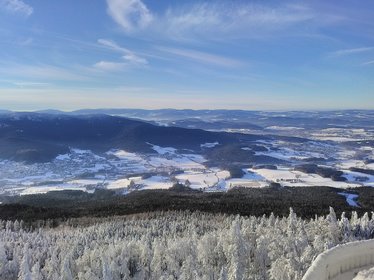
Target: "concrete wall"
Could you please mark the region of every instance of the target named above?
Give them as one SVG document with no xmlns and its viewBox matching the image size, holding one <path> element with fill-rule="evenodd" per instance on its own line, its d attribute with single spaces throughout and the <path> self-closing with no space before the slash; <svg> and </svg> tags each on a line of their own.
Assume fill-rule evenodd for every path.
<svg viewBox="0 0 374 280">
<path fill-rule="evenodd" d="M 364 241 L 359 241 L 348 243 L 343 245 L 339 245 L 320 254 L 315 260 L 309 268 L 302 280 L 328 280 L 338 276 L 343 273 L 354 269 L 364 267 L 370 265 L 374 265 L 374 240 L 366 240 Z"/>
</svg>

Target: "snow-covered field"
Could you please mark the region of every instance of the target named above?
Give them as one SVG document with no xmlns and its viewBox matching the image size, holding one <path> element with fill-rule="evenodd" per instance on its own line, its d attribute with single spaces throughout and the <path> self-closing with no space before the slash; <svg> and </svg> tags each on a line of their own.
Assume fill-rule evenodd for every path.
<svg viewBox="0 0 374 280">
<path fill-rule="evenodd" d="M 148 154 L 135 153 L 123 150 L 110 150 L 102 154 L 96 154 L 89 150 L 71 149 L 70 153 L 57 156 L 52 162 L 44 163 L 27 164 L 10 161 L 0 161 L 0 194 L 12 195 L 17 194 L 25 195 L 60 190 L 83 190 L 91 192 L 96 188 L 106 188 L 126 193 L 132 190 L 153 189 L 167 189 L 177 182 L 187 184 L 192 188 L 210 191 L 225 191 L 234 187 L 246 187 L 259 188 L 268 186 L 272 182 L 278 183 L 283 186 L 307 187 L 320 186 L 327 186 L 339 188 L 347 188 L 364 186 L 374 186 L 374 176 L 349 170 L 352 167 L 374 170 L 374 163 L 357 158 L 357 151 L 365 154 L 367 159 L 374 159 L 374 149 L 368 145 L 354 150 L 340 147 L 329 142 L 311 141 L 304 143 L 291 143 L 283 141 L 259 140 L 255 144 L 266 147 L 267 151 L 255 151 L 256 156 L 268 156 L 288 162 L 289 164 L 278 165 L 278 169 L 258 168 L 252 168 L 242 169 L 245 173 L 242 178 L 231 178 L 229 172 L 223 169 L 207 167 L 203 164 L 208 160 L 199 154 L 181 152 L 172 147 L 162 147 L 148 143 L 155 152 Z M 332 165 L 338 170 L 343 171 L 347 182 L 339 182 L 313 174 L 307 174 L 293 169 L 295 165 L 309 158 L 321 158 L 327 160 L 332 157 L 336 158 Z M 218 145 L 218 142 L 200 144 L 203 149 L 211 149 Z M 244 151 L 252 148 L 243 146 Z"/>
<path fill-rule="evenodd" d="M 328 128 L 326 129 L 322 129 L 321 131 L 317 132 L 311 134 L 313 139 L 324 140 L 329 140 L 337 142 L 354 141 L 368 140 L 372 137 L 372 133 L 364 129 L 350 128 Z"/>
<path fill-rule="evenodd" d="M 130 189 L 168 189 L 177 181 L 183 182 L 190 181 L 191 187 L 201 189 L 213 187 L 223 180 L 229 177 L 229 172 L 218 168 L 210 169 L 204 166 L 205 158 L 197 154 L 182 154 L 172 147 L 163 147 L 152 145 L 152 149 L 157 153 L 151 154 L 138 154 L 120 150 L 111 150 L 103 155 L 97 155 L 87 150 L 71 149 L 70 154 L 60 155 L 51 163 L 27 165 L 20 163 L 3 161 L 0 167 L 0 182 L 2 186 L 2 193 L 24 195 L 28 194 L 45 193 L 49 191 L 68 190 L 82 190 L 91 191 L 98 186 L 110 189 L 124 190 L 125 194 Z M 10 164 L 13 172 L 8 172 Z"/>
<path fill-rule="evenodd" d="M 374 176 L 372 175 L 367 174 L 348 170 L 341 170 L 345 173 L 344 174 L 343 176 L 350 182 L 361 182 L 365 184 L 365 186 L 373 186 L 374 188 Z"/>
<path fill-rule="evenodd" d="M 288 168 L 280 168 L 276 170 L 264 169 L 255 169 L 257 170 L 250 169 L 250 171 L 257 173 L 263 177 L 267 180 L 272 182 L 276 182 L 284 186 L 300 186 L 304 187 L 315 186 L 326 186 L 340 188 L 345 188 L 358 187 L 362 184 L 347 182 L 340 182 L 334 181 L 329 178 L 325 178 L 319 175 L 315 174 L 308 174 Z"/>
<path fill-rule="evenodd" d="M 186 183 L 186 181 L 190 182 L 190 187 L 193 188 L 207 188 L 216 186 L 220 181 L 227 179 L 231 176 L 229 172 L 225 170 L 215 169 L 206 169 L 202 172 L 186 172 L 182 174 L 176 176 L 179 182 Z"/>
</svg>

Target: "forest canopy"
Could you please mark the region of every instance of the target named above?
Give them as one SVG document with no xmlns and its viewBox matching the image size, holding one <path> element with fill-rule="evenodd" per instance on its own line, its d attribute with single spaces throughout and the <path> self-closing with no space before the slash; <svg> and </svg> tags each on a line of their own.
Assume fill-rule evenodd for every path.
<svg viewBox="0 0 374 280">
<path fill-rule="evenodd" d="M 221 279 L 258 279 L 295 280 L 300 279 L 318 254 L 335 245 L 352 241 L 372 238 L 374 231 L 374 219 L 367 214 L 360 217 L 354 211 L 349 220 L 343 212 L 339 220 L 331 207 L 327 216 L 307 220 L 299 218 L 291 208 L 288 217 L 281 218 L 273 215 L 258 217 L 183 211 L 157 212 L 107 218 L 87 218 L 70 219 L 54 228 L 50 228 L 49 224 L 41 221 L 37 227 L 29 228 L 21 221 L 0 221 L 0 279 L 91 279 Z"/>
</svg>

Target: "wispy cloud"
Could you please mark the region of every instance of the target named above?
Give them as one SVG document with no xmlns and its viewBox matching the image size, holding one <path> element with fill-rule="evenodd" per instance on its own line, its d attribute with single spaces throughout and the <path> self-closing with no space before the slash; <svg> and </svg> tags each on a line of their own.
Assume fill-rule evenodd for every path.
<svg viewBox="0 0 374 280">
<path fill-rule="evenodd" d="M 300 5 L 287 5 L 272 7 L 264 5 L 257 5 L 249 3 L 242 3 L 222 2 L 218 3 L 206 2 L 183 7 L 176 9 L 168 9 L 164 17 L 164 24 L 168 26 L 168 31 L 176 36 L 182 33 L 191 32 L 199 33 L 204 32 L 213 32 L 217 30 L 222 33 L 239 32 L 243 32 L 243 35 L 253 35 L 250 33 L 279 29 L 286 26 L 314 19 L 315 15 L 312 11 L 305 7 Z"/>
<path fill-rule="evenodd" d="M 28 64 L 2 63 L 0 66 L 0 75 L 13 77 L 16 79 L 40 79 L 43 84 L 46 80 L 69 81 L 75 81 L 87 79 L 72 68 L 68 68 L 55 66 L 44 64 L 38 64 L 34 65 L 32 64 Z"/>
<path fill-rule="evenodd" d="M 94 67 L 95 68 L 102 71 L 108 71 L 110 72 L 115 71 L 119 71 L 125 68 L 126 66 L 126 64 L 124 63 L 115 62 L 105 61 L 99 61 L 93 65 Z"/>
<path fill-rule="evenodd" d="M 374 60 L 370 61 L 368 61 L 361 64 L 363 66 L 369 65 L 373 65 L 374 64 Z"/>
<path fill-rule="evenodd" d="M 148 64 L 148 61 L 144 58 L 139 56 L 130 50 L 126 48 L 123 48 L 113 41 L 105 39 L 100 39 L 99 38 L 98 43 L 114 51 L 118 52 L 122 54 L 122 59 L 126 61 L 128 64 L 135 65 L 144 65 Z M 122 63 L 116 63 L 119 64 L 124 64 Z"/>
<path fill-rule="evenodd" d="M 20 0 L 0 0 L 0 9 L 1 9 L 13 14 L 18 14 L 26 16 L 30 16 L 33 12 L 33 8 L 31 6 Z"/>
<path fill-rule="evenodd" d="M 237 60 L 204 52 L 194 50 L 186 49 L 175 48 L 165 47 L 158 47 L 157 49 L 163 52 L 174 55 L 178 56 L 203 63 L 213 65 L 225 67 L 236 67 L 243 66 L 243 63 Z"/>
<path fill-rule="evenodd" d="M 304 24 L 308 26 L 313 23 L 315 26 L 335 22 L 342 19 L 332 14 L 317 12 L 305 4 L 290 4 L 288 1 L 280 2 L 276 5 L 267 4 L 267 2 L 231 1 L 201 1 L 193 3 L 183 2 L 182 4 L 171 6 L 163 11 L 150 10 L 141 0 L 107 0 L 109 14 L 116 23 L 127 33 L 145 32 L 149 35 L 166 36 L 171 39 L 178 40 L 188 40 L 192 38 L 205 39 L 217 39 L 222 35 L 234 37 L 262 37 L 272 34 L 280 34 L 274 32 L 293 27 L 299 28 Z"/>
<path fill-rule="evenodd" d="M 13 81 L 15 82 L 11 82 L 15 85 L 22 88 L 39 87 L 44 87 L 52 85 L 49 83 L 41 82 L 37 82 L 21 81 Z"/>
<path fill-rule="evenodd" d="M 143 29 L 149 25 L 153 18 L 151 13 L 146 6 L 141 0 L 107 0 L 107 11 L 114 21 L 120 25 L 126 32 L 131 32 L 138 29 Z"/>
<path fill-rule="evenodd" d="M 106 39 L 98 39 L 98 43 L 101 45 L 106 47 L 114 51 L 122 53 L 127 53 L 131 51 L 127 49 L 119 46 L 118 44 L 113 41 Z"/>
<path fill-rule="evenodd" d="M 366 52 L 374 50 L 374 47 L 359 47 L 361 48 L 356 48 L 346 49 L 338 50 L 334 52 L 331 53 L 331 55 L 336 57 L 349 55 Z"/>
</svg>

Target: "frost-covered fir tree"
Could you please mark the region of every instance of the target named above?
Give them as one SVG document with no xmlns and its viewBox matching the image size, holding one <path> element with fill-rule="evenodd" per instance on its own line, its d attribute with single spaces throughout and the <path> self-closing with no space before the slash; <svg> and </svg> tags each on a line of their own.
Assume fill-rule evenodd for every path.
<svg viewBox="0 0 374 280">
<path fill-rule="evenodd" d="M 42 280 L 43 278 L 43 277 L 40 270 L 40 266 L 39 262 L 37 262 L 33 265 L 31 273 L 31 279 L 34 280 Z"/>
<path fill-rule="evenodd" d="M 23 254 L 21 263 L 18 276 L 18 280 L 32 280 L 31 272 L 30 267 L 30 256 L 29 245 L 27 242 L 24 246 Z"/>
<path fill-rule="evenodd" d="M 4 243 L 0 241 L 0 279 L 6 279 L 7 275 L 7 267 L 8 261 L 4 245 Z"/>
<path fill-rule="evenodd" d="M 333 245 L 373 237 L 373 215 L 369 213 L 360 217 L 355 212 L 350 219 L 344 213 L 339 220 L 331 208 L 329 215 L 307 220 L 299 218 L 291 209 L 288 217 L 277 217 L 273 215 L 260 217 L 248 217 L 192 212 L 154 212 L 120 217 L 72 219 L 55 228 L 50 228 L 47 223 L 41 223 L 39 228 L 27 228 L 20 222 L 0 221 L 0 279 L 14 280 L 21 279 L 67 279 L 94 280 L 111 279 L 115 280 L 160 279 L 248 279 L 299 280 L 317 255 Z"/>
</svg>

